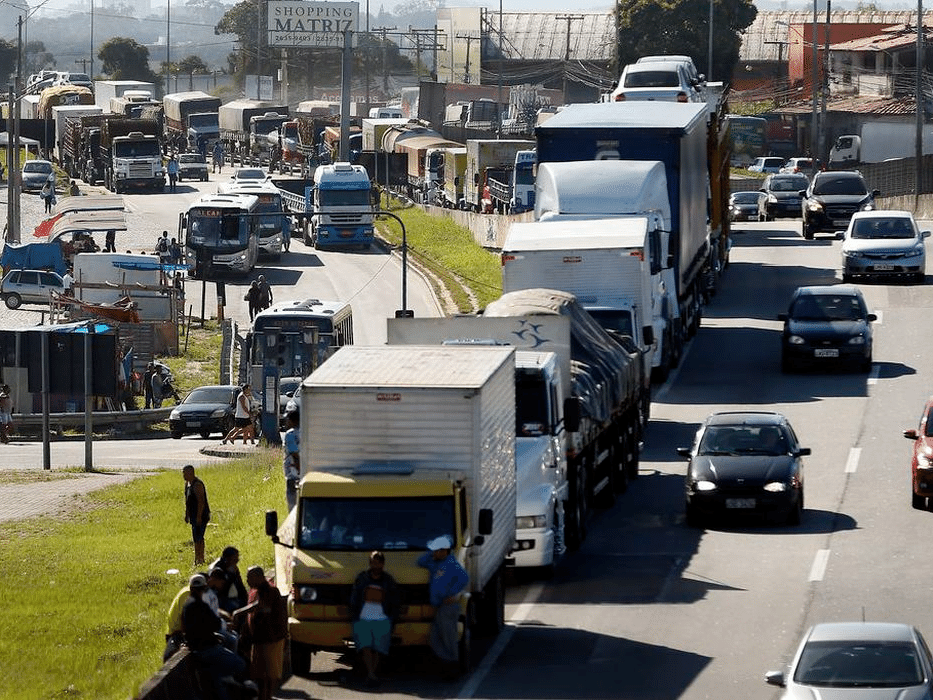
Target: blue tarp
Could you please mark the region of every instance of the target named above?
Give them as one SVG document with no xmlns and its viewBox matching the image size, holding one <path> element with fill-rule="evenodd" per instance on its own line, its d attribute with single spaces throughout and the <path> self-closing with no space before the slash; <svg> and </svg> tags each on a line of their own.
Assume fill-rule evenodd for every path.
<svg viewBox="0 0 933 700">
<path fill-rule="evenodd" d="M 53 270 L 62 276 L 66 273 L 68 268 L 62 252 L 61 246 L 56 242 L 54 243 L 30 243 L 17 245 L 5 243 L 0 260 L 0 266 L 6 271 L 13 269 L 38 269 Z"/>
</svg>

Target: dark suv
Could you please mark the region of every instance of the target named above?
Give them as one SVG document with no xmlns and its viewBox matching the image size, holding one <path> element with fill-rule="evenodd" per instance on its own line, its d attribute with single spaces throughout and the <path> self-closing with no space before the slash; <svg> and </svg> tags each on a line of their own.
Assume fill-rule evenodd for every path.
<svg viewBox="0 0 933 700">
<path fill-rule="evenodd" d="M 806 189 L 810 183 L 806 175 L 799 173 L 795 174 L 772 174 L 767 176 L 760 190 L 763 195 L 758 200 L 758 221 L 771 221 L 779 217 L 797 217 L 801 210 L 801 197 L 800 192 Z"/>
<path fill-rule="evenodd" d="M 880 195 L 879 190 L 869 191 L 861 174 L 857 171 L 820 171 L 815 174 L 808 188 L 802 192 L 803 238 L 812 240 L 816 232 L 836 232 L 846 229 L 853 214 L 858 211 L 865 211 L 875 209 L 874 198 Z"/>
</svg>

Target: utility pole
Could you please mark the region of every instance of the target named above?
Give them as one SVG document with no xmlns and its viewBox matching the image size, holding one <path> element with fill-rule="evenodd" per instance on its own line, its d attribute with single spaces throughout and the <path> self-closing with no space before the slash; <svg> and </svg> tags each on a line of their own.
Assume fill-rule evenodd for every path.
<svg viewBox="0 0 933 700">
<path fill-rule="evenodd" d="M 464 74 L 464 84 L 470 84 L 470 57 L 471 43 L 479 38 L 471 34 L 460 34 L 455 37 L 461 39 L 466 39 L 467 43 L 466 56 Z"/>
<path fill-rule="evenodd" d="M 570 57 L 571 22 L 577 20 L 583 21 L 584 16 L 579 14 L 573 15 L 556 15 L 554 19 L 567 21 L 566 40 L 564 62 L 563 93 L 564 104 L 567 104 L 568 92 L 567 88 L 568 82 L 568 65 Z"/>
<path fill-rule="evenodd" d="M 87 68 L 90 59 L 76 59 L 74 63 L 77 65 L 80 64 L 82 67 L 82 72 L 88 73 Z"/>
<path fill-rule="evenodd" d="M 821 96 L 822 94 L 820 121 L 819 125 L 818 156 L 825 163 L 828 161 L 826 145 L 827 129 L 827 108 L 829 88 L 829 47 L 831 4 L 831 0 L 826 0 L 826 11 L 824 33 L 824 51 L 821 81 Z"/>
<path fill-rule="evenodd" d="M 383 99 L 388 93 L 388 79 L 387 56 L 387 36 L 388 32 L 396 30 L 396 27 L 384 27 L 374 28 L 373 31 L 381 33 L 382 49 L 383 94 Z"/>
</svg>

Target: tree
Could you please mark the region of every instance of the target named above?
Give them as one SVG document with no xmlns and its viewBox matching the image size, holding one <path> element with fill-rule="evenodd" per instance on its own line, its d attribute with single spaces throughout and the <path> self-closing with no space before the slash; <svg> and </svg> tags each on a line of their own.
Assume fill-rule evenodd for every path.
<svg viewBox="0 0 933 700">
<path fill-rule="evenodd" d="M 24 73 L 28 75 L 44 69 L 53 67 L 55 64 L 55 58 L 52 53 L 46 50 L 45 44 L 41 41 L 28 41 L 24 48 Z"/>
<path fill-rule="evenodd" d="M 173 67 L 178 73 L 190 75 L 202 75 L 210 73 L 210 70 L 202 58 L 196 55 L 189 55 L 180 61 Z"/>
<path fill-rule="evenodd" d="M 713 7 L 713 55 L 711 80 L 730 82 L 737 63 L 744 30 L 754 22 L 757 11 L 751 0 L 624 0 L 617 5 L 619 69 L 643 55 L 669 54 L 690 55 L 701 73 L 707 73 L 709 38 L 709 18 L 710 2 Z"/>
<path fill-rule="evenodd" d="M 116 80 L 137 80 L 151 82 L 156 82 L 156 77 L 149 66 L 149 50 L 132 39 L 121 37 L 114 37 L 105 42 L 101 47 L 97 57 L 103 62 L 102 73 L 109 75 Z"/>
</svg>

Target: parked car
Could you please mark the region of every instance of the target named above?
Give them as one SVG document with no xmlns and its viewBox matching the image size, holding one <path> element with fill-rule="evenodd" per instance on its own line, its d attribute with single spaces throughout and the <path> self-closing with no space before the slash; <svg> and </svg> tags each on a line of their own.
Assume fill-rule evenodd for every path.
<svg viewBox="0 0 933 700">
<path fill-rule="evenodd" d="M 265 171 L 260 168 L 239 168 L 234 171 L 231 177 L 231 182 L 263 182 L 269 179 L 269 175 Z"/>
<path fill-rule="evenodd" d="M 687 523 L 696 527 L 708 518 L 727 514 L 764 516 L 794 525 L 799 524 L 804 506 L 803 456 L 810 454 L 810 449 L 801 447 L 796 435 L 785 416 L 775 412 L 720 412 L 710 415 L 699 427 L 692 447 L 679 447 L 676 452 L 689 460 L 685 482 L 685 511 Z"/>
<path fill-rule="evenodd" d="M 240 389 L 234 385 L 210 385 L 193 389 L 180 404 L 174 407 L 169 416 L 170 435 L 177 440 L 186 434 L 196 433 L 207 440 L 213 432 L 225 435 L 234 425 L 235 401 Z"/>
<path fill-rule="evenodd" d="M 808 188 L 802 195 L 803 237 L 808 240 L 813 239 L 816 232 L 836 232 L 846 229 L 854 213 L 858 211 L 869 211 L 875 209 L 875 198 L 881 195 L 877 189 L 870 192 L 861 172 L 854 171 L 819 171 L 813 177 Z"/>
<path fill-rule="evenodd" d="M 656 61 L 652 62 L 629 64 L 623 70 L 617 87 L 610 95 L 611 101 L 639 100 L 678 102 L 702 102 L 703 98 L 689 76 L 682 62 L 676 61 Z"/>
<path fill-rule="evenodd" d="M 853 364 L 862 371 L 870 371 L 872 364 L 872 322 L 876 320 L 876 314 L 868 312 L 866 303 L 860 289 L 851 285 L 828 285 L 822 286 L 799 287 L 793 294 L 788 312 L 778 315 L 778 320 L 784 321 L 781 343 L 781 370 L 787 372 L 800 365 L 821 365 L 845 363 Z"/>
<path fill-rule="evenodd" d="M 759 221 L 771 221 L 780 217 L 788 217 L 795 218 L 800 215 L 802 198 L 800 193 L 808 187 L 809 181 L 806 175 L 800 174 L 769 174 L 765 179 L 760 190 L 762 195 L 758 202 L 757 217 Z"/>
<path fill-rule="evenodd" d="M 933 422 L 931 414 L 933 407 L 933 397 L 929 397 L 924 405 L 919 424 L 918 429 L 908 429 L 903 431 L 904 437 L 913 440 L 911 466 L 912 494 L 912 507 L 916 509 L 926 509 L 931 503 L 928 499 L 933 498 Z"/>
<path fill-rule="evenodd" d="M 27 161 L 22 165 L 21 172 L 21 188 L 23 192 L 36 191 L 40 191 L 45 183 L 49 180 L 50 176 L 54 177 L 54 171 L 53 164 L 47 160 L 36 159 Z"/>
<path fill-rule="evenodd" d="M 810 173 L 813 169 L 813 162 L 812 158 L 806 157 L 790 157 L 782 168 L 778 171 L 783 174 L 804 173 Z"/>
<path fill-rule="evenodd" d="M 761 193 L 756 191 L 739 191 L 731 194 L 729 198 L 729 215 L 730 221 L 750 221 L 757 218 Z"/>
<path fill-rule="evenodd" d="M 928 700 L 933 692 L 933 666 L 928 645 L 915 627 L 903 623 L 863 622 L 822 623 L 813 625 L 803 637 L 787 671 L 769 671 L 765 677 L 766 683 L 784 688 L 783 700 L 797 700 L 821 698 L 825 700 Z"/>
<path fill-rule="evenodd" d="M 857 276 L 874 277 L 903 277 L 921 282 L 925 279 L 925 239 L 930 236 L 930 231 L 920 231 L 911 212 L 888 210 L 859 211 L 854 214 L 843 236 L 842 253 L 842 278 L 845 283 Z"/>
<path fill-rule="evenodd" d="M 775 157 L 759 157 L 746 169 L 752 172 L 771 173 L 778 173 L 780 169 L 784 166 L 785 159 L 781 157 Z"/>
<path fill-rule="evenodd" d="M 178 157 L 178 166 L 179 166 L 178 179 L 180 183 L 183 179 L 198 180 L 204 182 L 208 181 L 208 168 L 204 156 L 199 153 L 181 153 Z"/>
<path fill-rule="evenodd" d="M 64 281 L 57 273 L 43 270 L 12 270 L 5 275 L 0 283 L 0 295 L 9 309 L 17 309 L 24 303 L 32 303 L 45 304 L 49 303 L 52 291 L 63 295 L 64 291 Z"/>
<path fill-rule="evenodd" d="M 290 377 L 281 377 L 279 380 L 279 411 L 280 425 L 284 425 L 284 420 L 285 416 L 289 411 L 289 404 L 292 403 L 293 409 L 296 405 L 291 400 L 301 385 L 304 377 L 296 376 Z"/>
</svg>

